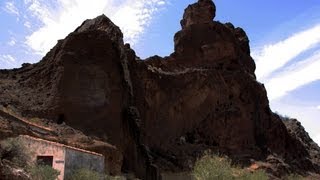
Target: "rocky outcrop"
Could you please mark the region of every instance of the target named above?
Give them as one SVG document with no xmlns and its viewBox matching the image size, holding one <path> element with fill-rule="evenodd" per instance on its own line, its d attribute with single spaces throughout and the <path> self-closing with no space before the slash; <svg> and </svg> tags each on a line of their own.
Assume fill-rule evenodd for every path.
<svg viewBox="0 0 320 180">
<path fill-rule="evenodd" d="M 174 49 L 175 51 L 172 56 L 177 61 L 183 61 L 183 66 L 188 64 L 192 67 L 202 66 L 219 66 L 230 69 L 238 69 L 238 64 L 242 65 L 244 69 L 254 76 L 255 64 L 253 60 L 250 56 L 249 40 L 245 32 L 240 28 L 235 28 L 231 23 L 223 24 L 212 20 L 215 16 L 215 6 L 211 0 L 204 0 L 188 6 L 181 21 L 182 30 L 176 33 L 174 37 Z"/>
<path fill-rule="evenodd" d="M 310 158 L 314 163 L 318 165 L 319 168 L 320 164 L 320 147 L 311 139 L 309 135 L 301 124 L 297 119 L 285 118 L 282 117 L 283 122 L 286 126 L 290 135 L 294 138 L 300 141 L 304 148 L 305 149 L 309 152 Z"/>
<path fill-rule="evenodd" d="M 199 0 L 199 2 L 188 6 L 185 10 L 183 17 L 183 18 L 180 23 L 183 29 L 184 28 L 188 27 L 194 24 L 198 24 L 211 23 L 215 15 L 216 8 L 214 3 L 210 0 Z"/>
<path fill-rule="evenodd" d="M 106 16 L 102 15 L 92 20 L 87 20 L 72 33 L 63 40 L 58 41 L 57 45 L 38 63 L 33 65 L 27 65 L 21 68 L 12 71 L 4 70 L 0 72 L 1 85 L 0 90 L 1 104 L 7 107 L 12 107 L 23 116 L 28 118 L 35 117 L 46 119 L 50 119 L 58 124 L 67 124 L 89 135 L 99 137 L 100 140 L 109 142 L 116 146 L 123 153 L 128 154 L 124 158 L 124 164 L 119 163 L 120 169 L 124 167 L 124 171 L 133 171 L 141 177 L 148 176 L 157 176 L 157 171 L 154 172 L 146 146 L 140 143 L 139 123 L 138 125 L 139 112 L 135 111 L 132 86 L 128 67 L 129 61 L 135 61 L 135 55 L 128 45 L 123 45 L 122 34 L 120 29 L 109 20 Z M 102 149 L 104 146 L 92 147 L 91 146 L 84 149 Z M 116 154 L 114 158 L 119 158 Z"/>
<path fill-rule="evenodd" d="M 234 161 L 246 164 L 256 161 L 264 162 L 266 169 L 278 178 L 287 173 L 296 172 L 304 175 L 308 172 L 320 173 L 319 157 L 311 155 L 310 149 L 306 148 L 304 138 L 300 138 L 290 132 L 280 118 L 271 112 L 265 87 L 255 79 L 255 64 L 250 55 L 249 41 L 245 32 L 240 28 L 236 28 L 230 23 L 223 24 L 212 20 L 215 16 L 215 4 L 210 0 L 200 0 L 186 9 L 181 22 L 182 29 L 174 35 L 174 52 L 168 57 L 153 56 L 145 60 L 139 60 L 129 45 L 123 43 L 122 34 L 119 28 L 103 15 L 85 22 L 63 40 L 59 41 L 55 47 L 37 64 L 25 65 L 20 69 L 0 71 L 0 104 L 12 107 L 26 117 L 38 117 L 52 120 L 58 124 L 66 124 L 80 130 L 88 135 L 97 137 L 102 141 L 106 141 L 117 147 L 124 157 L 120 164 L 122 172 L 133 172 L 142 179 L 159 179 L 161 172 L 172 172 L 191 171 L 195 160 L 208 149 L 229 155 Z M 320 152 L 315 150 L 315 155 Z"/>
</svg>

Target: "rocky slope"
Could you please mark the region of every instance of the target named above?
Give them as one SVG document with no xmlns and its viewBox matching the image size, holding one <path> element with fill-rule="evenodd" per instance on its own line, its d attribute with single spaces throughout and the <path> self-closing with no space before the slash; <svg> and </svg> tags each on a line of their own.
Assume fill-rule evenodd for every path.
<svg viewBox="0 0 320 180">
<path fill-rule="evenodd" d="M 300 136 L 306 132 L 300 128 L 287 129 L 281 118 L 271 112 L 265 87 L 255 79 L 255 64 L 250 55 L 249 41 L 245 32 L 240 28 L 236 28 L 230 23 L 223 24 L 214 20 L 216 7 L 211 0 L 199 0 L 198 2 L 187 7 L 181 21 L 181 30 L 174 35 L 175 50 L 169 57 L 154 56 L 141 61 L 128 44 L 124 44 L 122 34 L 119 28 L 103 15 L 85 22 L 63 40 L 58 41 L 57 45 L 37 64 L 26 64 L 20 69 L 0 70 L 0 104 L 6 107 L 10 107 L 25 117 L 36 117 L 50 120 L 58 124 L 66 124 L 81 131 L 86 134 L 115 145 L 122 154 L 124 160 L 119 163 L 123 172 L 133 172 L 142 179 L 160 179 L 161 172 L 174 172 L 191 171 L 194 161 L 207 149 L 229 155 L 234 161 L 246 165 L 255 162 L 263 162 L 261 166 L 276 177 L 280 177 L 288 173 L 299 173 L 305 175 L 309 173 L 320 173 L 319 160 L 320 149 L 317 145 L 308 143 L 313 141 Z"/>
</svg>

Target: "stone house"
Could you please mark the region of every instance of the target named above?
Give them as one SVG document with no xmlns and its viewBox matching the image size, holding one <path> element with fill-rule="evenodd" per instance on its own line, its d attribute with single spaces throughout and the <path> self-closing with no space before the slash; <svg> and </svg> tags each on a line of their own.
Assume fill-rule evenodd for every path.
<svg viewBox="0 0 320 180">
<path fill-rule="evenodd" d="M 51 166 L 60 172 L 58 179 L 59 180 L 69 179 L 73 172 L 75 170 L 83 168 L 92 170 L 100 173 L 104 173 L 105 164 L 104 161 L 105 159 L 103 155 L 96 153 L 73 147 L 58 143 L 50 141 L 29 136 L 25 135 L 18 137 L 24 144 L 28 150 L 30 150 L 32 158 L 30 162 L 40 163 Z"/>
</svg>

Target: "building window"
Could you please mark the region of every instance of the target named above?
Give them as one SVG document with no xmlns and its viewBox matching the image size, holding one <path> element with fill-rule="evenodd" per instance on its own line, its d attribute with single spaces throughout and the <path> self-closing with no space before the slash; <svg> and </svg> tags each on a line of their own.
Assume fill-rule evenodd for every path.
<svg viewBox="0 0 320 180">
<path fill-rule="evenodd" d="M 37 156 L 37 164 L 40 165 L 46 165 L 52 167 L 53 163 L 53 156 Z"/>
</svg>

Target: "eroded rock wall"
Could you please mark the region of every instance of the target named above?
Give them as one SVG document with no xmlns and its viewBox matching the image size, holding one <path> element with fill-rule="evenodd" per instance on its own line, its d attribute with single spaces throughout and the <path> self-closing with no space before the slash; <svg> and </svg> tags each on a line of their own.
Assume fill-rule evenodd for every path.
<svg viewBox="0 0 320 180">
<path fill-rule="evenodd" d="M 88 134 L 109 142 L 119 148 L 123 155 L 122 172 L 133 172 L 139 177 L 145 179 L 158 179 L 160 171 L 165 172 L 169 171 L 173 172 L 190 171 L 194 162 L 205 150 L 209 149 L 227 154 L 236 161 L 246 164 L 253 160 L 269 163 L 268 171 L 277 176 L 292 172 L 306 173 L 308 171 L 319 173 L 318 161 L 313 161 L 319 151 L 315 151 L 312 156 L 301 139 L 289 132 L 279 117 L 271 112 L 265 87 L 255 79 L 255 64 L 250 55 L 249 40 L 243 29 L 234 27 L 231 23 L 223 24 L 214 20 L 216 7 L 211 0 L 200 0 L 186 8 L 181 24 L 182 29 L 174 35 L 174 52 L 168 57 L 153 56 L 145 60 L 140 60 L 128 44 L 124 45 L 121 30 L 103 15 L 91 20 L 87 20 L 72 33 L 62 40 L 37 64 L 27 65 L 20 69 L 0 71 L 0 101 L 2 105 L 14 107 L 25 116 L 35 116 L 50 119 L 59 123 L 65 123 Z"/>
</svg>

